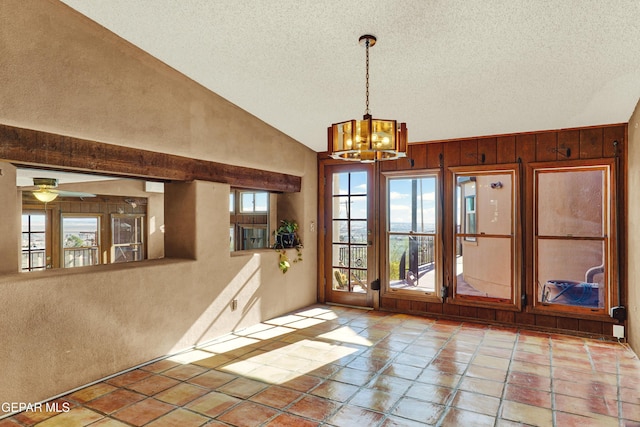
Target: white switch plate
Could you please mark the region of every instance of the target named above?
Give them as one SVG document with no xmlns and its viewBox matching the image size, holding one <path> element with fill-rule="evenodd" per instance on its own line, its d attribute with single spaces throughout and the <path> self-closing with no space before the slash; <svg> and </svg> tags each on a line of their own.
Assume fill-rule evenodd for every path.
<svg viewBox="0 0 640 427">
<path fill-rule="evenodd" d="M 613 325 L 613 336 L 619 339 L 625 338 L 624 337 L 624 326 L 620 325 Z"/>
</svg>

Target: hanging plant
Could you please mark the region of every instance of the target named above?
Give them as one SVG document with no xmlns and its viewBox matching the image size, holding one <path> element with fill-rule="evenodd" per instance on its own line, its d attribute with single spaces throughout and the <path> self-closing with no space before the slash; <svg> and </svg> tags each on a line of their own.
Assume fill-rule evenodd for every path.
<svg viewBox="0 0 640 427">
<path fill-rule="evenodd" d="M 280 225 L 277 230 L 274 231 L 275 239 L 274 249 L 279 252 L 279 258 L 278 265 L 283 274 L 287 272 L 292 263 L 296 263 L 302 260 L 302 243 L 297 233 L 298 225 L 294 220 L 287 220 L 285 219 L 280 221 Z M 296 257 L 292 261 L 288 255 L 286 249 L 292 249 L 292 248 L 296 249 L 297 253 Z"/>
</svg>

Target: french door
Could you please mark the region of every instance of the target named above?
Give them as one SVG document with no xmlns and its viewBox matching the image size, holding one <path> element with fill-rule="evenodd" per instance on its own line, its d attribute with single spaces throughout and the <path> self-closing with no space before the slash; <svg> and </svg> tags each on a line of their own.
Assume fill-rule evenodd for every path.
<svg viewBox="0 0 640 427">
<path fill-rule="evenodd" d="M 324 221 L 325 229 L 324 239 L 325 255 L 324 271 L 325 297 L 327 302 L 367 307 L 373 307 L 373 295 L 371 288 L 371 282 L 376 279 L 374 244 L 375 229 L 373 197 L 373 164 L 357 164 L 325 165 L 324 209 L 325 213 Z"/>
</svg>

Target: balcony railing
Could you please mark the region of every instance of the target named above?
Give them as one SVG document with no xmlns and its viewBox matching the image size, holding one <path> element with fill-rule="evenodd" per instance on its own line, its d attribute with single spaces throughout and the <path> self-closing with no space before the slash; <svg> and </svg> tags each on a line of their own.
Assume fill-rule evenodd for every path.
<svg viewBox="0 0 640 427">
<path fill-rule="evenodd" d="M 64 267 L 69 268 L 85 266 L 91 265 L 95 265 L 99 264 L 99 254 L 98 247 L 87 247 L 83 248 L 64 248 Z"/>
</svg>

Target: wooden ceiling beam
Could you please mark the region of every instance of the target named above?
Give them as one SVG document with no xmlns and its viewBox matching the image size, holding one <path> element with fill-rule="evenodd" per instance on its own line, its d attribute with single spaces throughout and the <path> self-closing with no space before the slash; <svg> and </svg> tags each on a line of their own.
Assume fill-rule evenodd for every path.
<svg viewBox="0 0 640 427">
<path fill-rule="evenodd" d="M 0 124 L 0 160 L 20 166 L 38 167 L 73 172 L 80 172 L 141 179 L 168 181 L 189 181 L 198 180 L 225 183 L 235 187 L 281 192 L 299 192 L 301 187 L 301 177 L 297 176 L 226 164 L 99 142 Z"/>
</svg>

